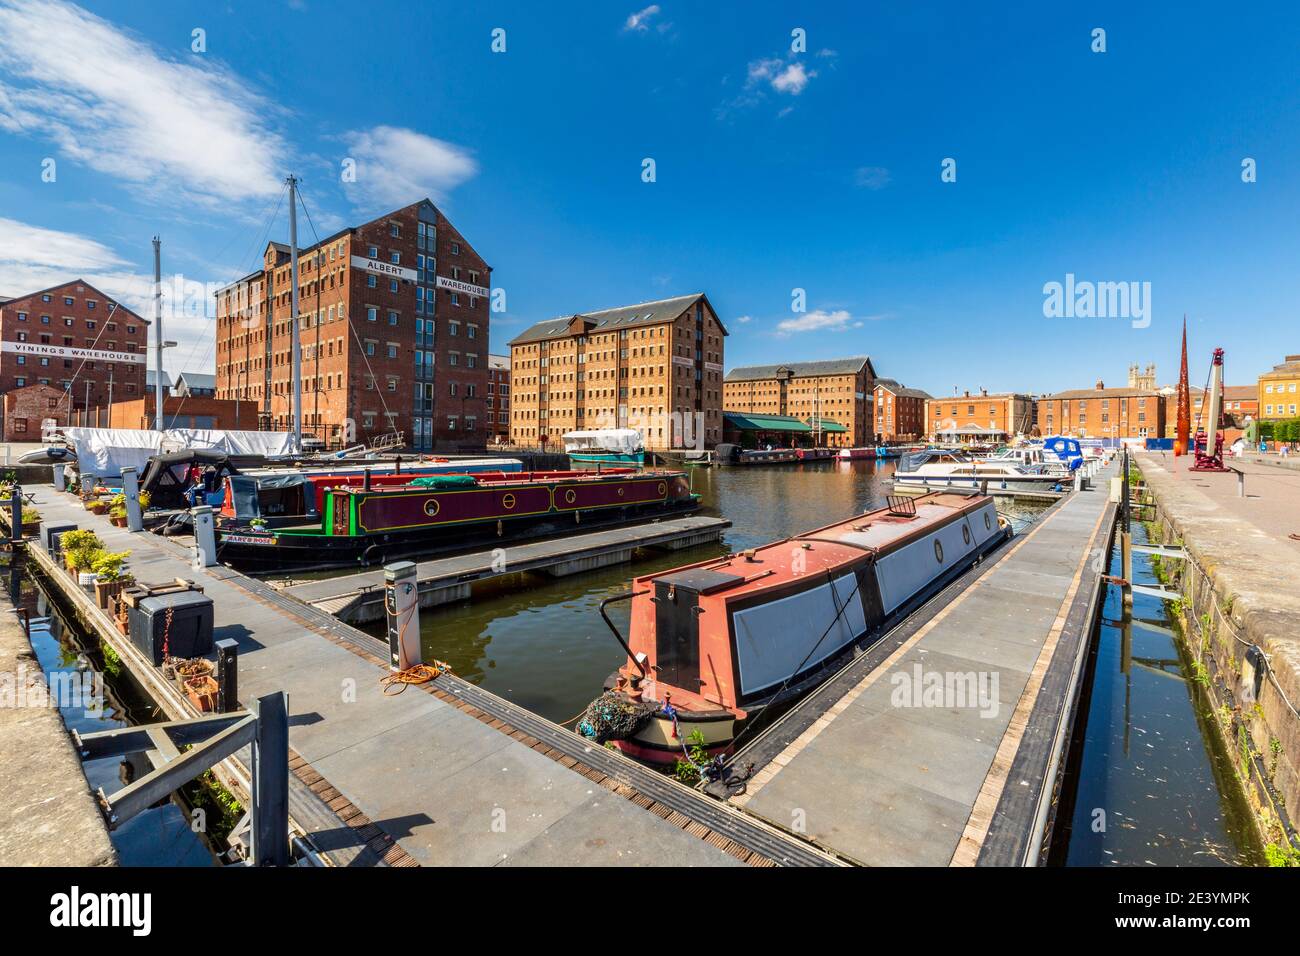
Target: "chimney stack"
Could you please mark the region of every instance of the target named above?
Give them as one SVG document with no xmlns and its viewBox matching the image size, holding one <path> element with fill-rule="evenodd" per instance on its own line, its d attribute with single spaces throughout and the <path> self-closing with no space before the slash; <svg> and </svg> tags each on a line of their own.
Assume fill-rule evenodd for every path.
<svg viewBox="0 0 1300 956">
<path fill-rule="evenodd" d="M 1096 383 L 1095 388 L 1099 391 L 1104 390 L 1105 386 L 1103 380 L 1098 379 Z"/>
</svg>

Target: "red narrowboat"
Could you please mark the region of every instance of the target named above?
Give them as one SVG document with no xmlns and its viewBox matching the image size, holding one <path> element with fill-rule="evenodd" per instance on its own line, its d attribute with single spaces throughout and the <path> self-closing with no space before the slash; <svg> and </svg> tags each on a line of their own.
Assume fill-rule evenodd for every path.
<svg viewBox="0 0 1300 956">
<path fill-rule="evenodd" d="M 682 757 L 692 733 L 698 731 L 710 755 L 729 751 L 739 730 L 765 708 L 799 697 L 826 679 L 858 649 L 867 646 L 1006 539 L 1011 531 L 990 497 L 937 491 L 911 499 L 891 496 L 889 506 L 739 554 L 636 578 L 631 591 L 609 600 L 632 600 L 630 634 L 626 642 L 606 617 L 629 657 L 606 684 L 606 693 L 579 726 L 581 732 L 647 762 L 671 763 Z M 600 714 L 615 714 L 607 724 Z"/>
</svg>

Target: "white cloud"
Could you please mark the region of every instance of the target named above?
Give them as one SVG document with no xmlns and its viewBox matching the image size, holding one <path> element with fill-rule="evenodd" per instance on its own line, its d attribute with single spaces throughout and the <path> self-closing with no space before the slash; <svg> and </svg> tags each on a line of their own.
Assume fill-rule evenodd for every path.
<svg viewBox="0 0 1300 956">
<path fill-rule="evenodd" d="M 152 46 L 77 6 L 60 0 L 0 0 L 0 129 L 53 141 L 60 156 L 154 192 L 170 187 L 204 203 L 274 196 L 280 185 L 285 145 L 263 118 L 272 108 L 232 73 L 203 54 L 180 60 L 159 54 Z"/>
<path fill-rule="evenodd" d="M 661 8 L 656 3 L 628 16 L 623 28 L 625 32 L 633 31 L 644 32 L 649 29 L 649 21 L 660 13 Z"/>
<path fill-rule="evenodd" d="M 752 321 L 752 317 L 748 315 L 742 315 L 733 320 L 735 324 L 747 324 Z"/>
<path fill-rule="evenodd" d="M 351 132 L 345 137 L 350 157 L 356 161 L 356 182 L 344 184 L 350 200 L 355 203 L 397 207 L 425 197 L 440 198 L 456 186 L 474 176 L 478 170 L 477 163 L 468 151 L 454 144 L 405 128 L 380 126 L 368 130 Z"/>
<path fill-rule="evenodd" d="M 783 336 L 791 334 L 815 331 L 846 331 L 851 328 L 860 328 L 864 322 L 855 319 L 849 311 L 840 309 L 832 311 L 818 310 L 800 315 L 794 318 L 782 320 L 777 326 L 777 334 Z"/>
<path fill-rule="evenodd" d="M 816 76 L 816 71 L 807 71 L 801 61 L 788 64 L 771 79 L 772 88 L 778 92 L 799 95 L 807 85 L 810 79 Z"/>
<path fill-rule="evenodd" d="M 881 190 L 892 181 L 890 171 L 885 167 L 865 166 L 857 169 L 854 176 L 856 186 L 871 190 Z"/>
</svg>

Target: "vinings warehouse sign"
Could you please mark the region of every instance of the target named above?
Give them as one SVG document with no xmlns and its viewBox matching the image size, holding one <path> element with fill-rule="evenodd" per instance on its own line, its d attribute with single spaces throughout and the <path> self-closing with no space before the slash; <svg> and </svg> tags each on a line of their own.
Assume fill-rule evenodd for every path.
<svg viewBox="0 0 1300 956">
<path fill-rule="evenodd" d="M 141 352 L 121 352 L 37 343 L 5 341 L 0 344 L 0 351 L 19 355 L 92 361 L 132 363 L 146 364 L 146 354 Z"/>
</svg>

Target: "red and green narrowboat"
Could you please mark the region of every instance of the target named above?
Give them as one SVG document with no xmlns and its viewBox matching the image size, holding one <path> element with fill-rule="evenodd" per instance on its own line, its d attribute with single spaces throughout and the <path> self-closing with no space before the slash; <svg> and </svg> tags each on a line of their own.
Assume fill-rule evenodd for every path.
<svg viewBox="0 0 1300 956">
<path fill-rule="evenodd" d="M 251 571 L 376 565 L 400 558 L 451 552 L 694 511 L 699 502 L 683 472 L 619 469 L 600 472 L 564 471 L 439 475 L 413 478 L 407 475 L 282 475 L 255 477 L 232 475 L 225 479 L 225 500 L 217 519 L 218 560 Z"/>
</svg>

